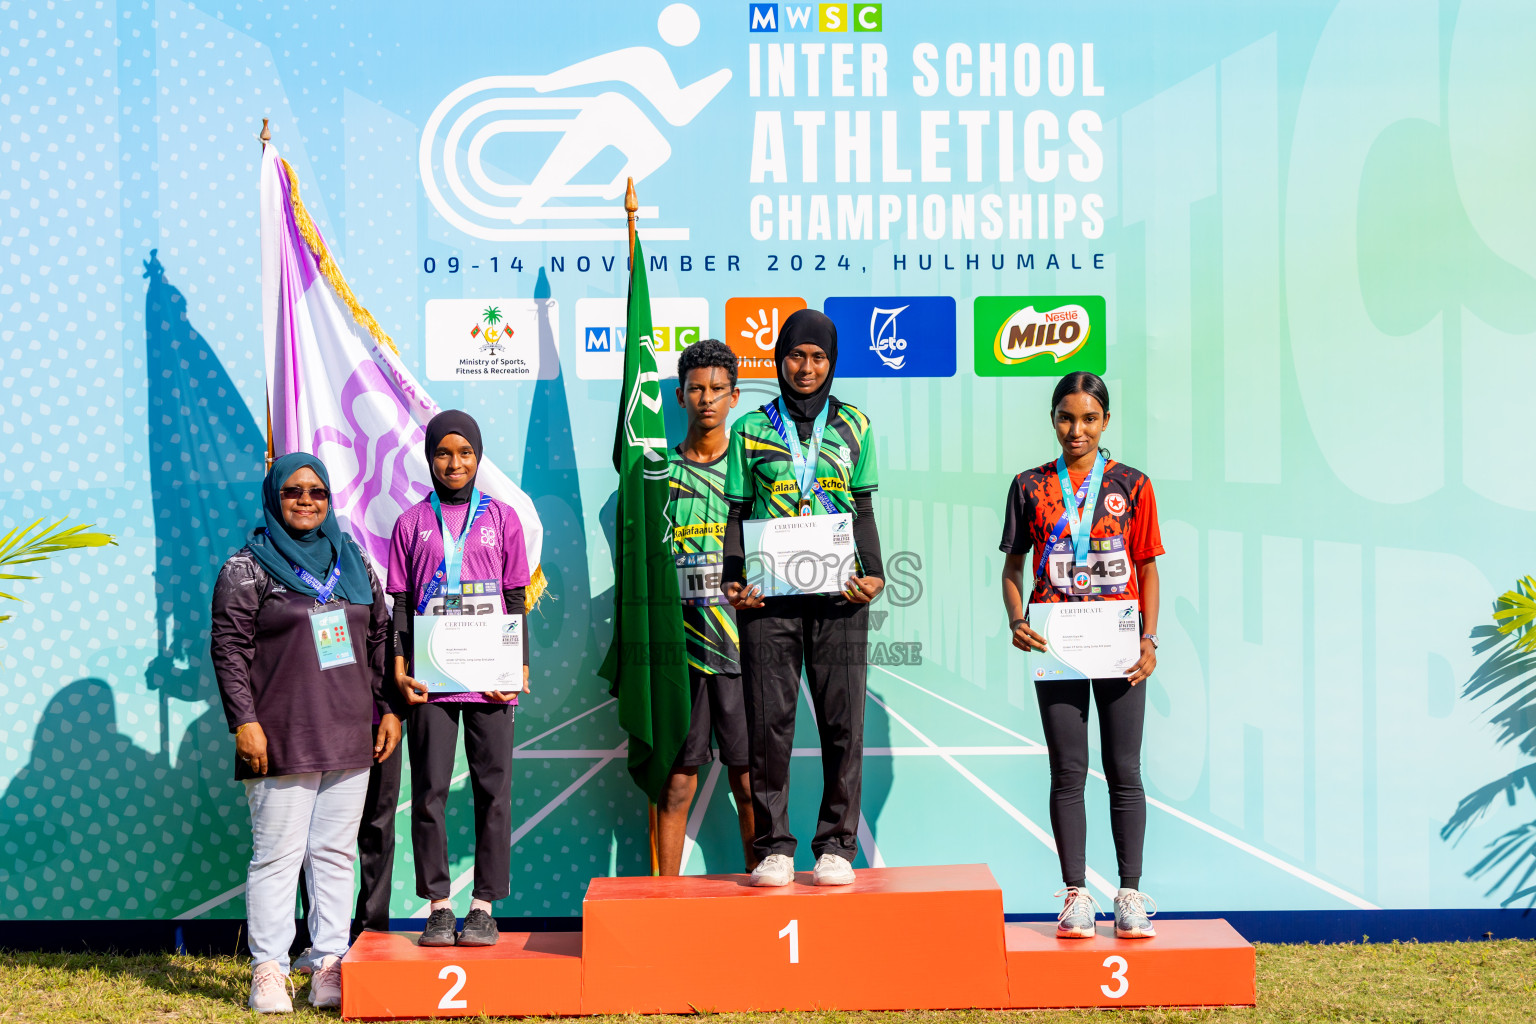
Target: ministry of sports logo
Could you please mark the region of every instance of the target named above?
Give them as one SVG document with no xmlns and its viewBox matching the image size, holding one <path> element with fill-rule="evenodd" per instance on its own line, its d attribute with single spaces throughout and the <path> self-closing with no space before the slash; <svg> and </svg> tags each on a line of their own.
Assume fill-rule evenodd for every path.
<svg viewBox="0 0 1536 1024">
<path fill-rule="evenodd" d="M 622 241 L 628 237 L 621 200 L 629 176 L 638 183 L 665 164 L 673 152 L 667 137 L 642 107 L 615 87 L 624 87 L 640 96 L 673 128 L 685 127 L 722 91 L 732 74 L 724 67 L 687 86 L 679 86 L 665 55 L 651 46 L 634 46 L 596 55 L 547 74 L 490 76 L 471 81 L 450 93 L 434 110 L 423 131 L 419 154 L 420 175 L 429 201 L 444 218 L 469 235 L 492 241 Z M 691 44 L 699 35 L 699 17 L 690 5 L 675 2 L 662 10 L 656 26 L 663 41 L 677 49 Z M 658 226 L 659 208 L 641 207 L 646 240 L 688 240 L 688 228 Z M 549 151 L 538 168 L 502 168 L 492 163 L 485 150 L 496 152 Z M 583 171 L 610 145 L 621 153 L 624 163 L 608 180 L 583 179 Z M 534 137 L 555 134 L 553 150 Z"/>
</svg>

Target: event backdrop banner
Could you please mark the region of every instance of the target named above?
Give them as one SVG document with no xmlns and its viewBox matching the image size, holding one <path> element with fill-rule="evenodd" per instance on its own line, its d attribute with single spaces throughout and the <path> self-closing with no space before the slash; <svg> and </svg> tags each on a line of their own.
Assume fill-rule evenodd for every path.
<svg viewBox="0 0 1536 1024">
<path fill-rule="evenodd" d="M 1536 446 L 1528 408 L 1536 364 L 1535 7 L 1489 0 L 1312 3 L 671 3 L 353 5 L 11 0 L 0 8 L 0 527 L 44 517 L 98 524 L 119 542 L 30 564 L 0 629 L 0 916 L 33 919 L 242 917 L 248 817 L 207 653 L 211 583 L 257 520 L 265 428 L 258 200 L 263 116 L 344 274 L 434 401 L 478 417 L 489 454 L 538 506 L 549 595 L 530 617 L 534 690 L 519 712 L 510 915 L 575 916 L 590 876 L 647 871 L 646 803 L 625 772 L 625 739 L 598 668 L 612 633 L 613 440 L 625 339 L 625 178 L 635 179 L 662 373 L 697 339 L 721 338 L 743 357 L 741 413 L 772 395 L 772 340 L 789 312 L 809 305 L 836 320 L 843 356 L 835 392 L 870 415 L 882 470 L 876 501 L 889 584 L 873 610 L 859 866 L 986 861 L 1003 884 L 1009 912 L 1049 911 L 1059 880 L 1047 809 L 1047 758 L 1024 655 L 1011 648 L 999 593 L 1001 513 L 1014 474 L 1054 457 L 1048 405 L 1055 377 L 1078 367 L 1104 373 L 1113 397 L 1107 447 L 1154 480 L 1163 525 L 1161 659 L 1149 686 L 1144 771 L 1151 805 L 1144 884 L 1166 910 L 1458 908 L 1530 903 L 1529 722 L 1505 715 L 1519 671 L 1474 692 L 1494 600 L 1535 568 Z M 716 766 L 702 771 L 686 871 L 741 870 L 729 789 Z M 801 703 L 791 799 L 805 867 L 820 783 L 815 726 Z M 1115 884 L 1104 785 L 1088 787 L 1090 877 Z M 392 914 L 418 917 L 406 810 L 400 812 Z M 456 877 L 470 871 L 473 808 L 460 780 L 448 809 Z M 684 422 L 666 387 L 669 436 L 680 441 Z"/>
</svg>

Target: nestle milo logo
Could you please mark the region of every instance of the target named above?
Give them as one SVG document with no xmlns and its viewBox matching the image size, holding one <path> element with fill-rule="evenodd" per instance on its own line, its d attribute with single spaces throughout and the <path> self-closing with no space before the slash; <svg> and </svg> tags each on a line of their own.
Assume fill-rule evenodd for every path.
<svg viewBox="0 0 1536 1024">
<path fill-rule="evenodd" d="M 1106 361 L 1105 300 L 1101 296 L 984 296 L 974 299 L 973 319 L 975 370 L 981 376 L 1055 376 L 1078 369 L 1103 374 Z"/>
</svg>

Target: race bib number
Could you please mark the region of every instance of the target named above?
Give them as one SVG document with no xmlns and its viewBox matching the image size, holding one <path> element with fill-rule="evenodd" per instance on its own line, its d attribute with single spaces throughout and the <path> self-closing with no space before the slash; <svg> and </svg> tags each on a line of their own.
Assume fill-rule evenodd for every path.
<svg viewBox="0 0 1536 1024">
<path fill-rule="evenodd" d="M 502 614 L 504 610 L 501 594 L 500 582 L 495 580 L 481 581 L 462 581 L 461 586 L 462 593 L 456 601 L 440 592 L 429 603 L 423 614 L 433 616 L 461 614 L 466 615 L 483 615 Z"/>
<path fill-rule="evenodd" d="M 1098 595 L 1117 595 L 1125 592 L 1131 578 L 1132 562 L 1125 548 L 1124 538 L 1120 536 L 1091 539 L 1088 560 L 1078 564 L 1070 537 L 1063 537 L 1054 544 L 1048 557 L 1047 572 L 1050 583 L 1060 593 L 1071 596 Z M 1083 576 L 1084 572 L 1087 577 L 1085 590 Z"/>
<path fill-rule="evenodd" d="M 686 607 L 698 607 L 727 604 L 727 600 L 721 591 L 721 579 L 723 556 L 722 552 L 706 552 L 675 555 L 675 561 L 681 602 Z"/>
</svg>

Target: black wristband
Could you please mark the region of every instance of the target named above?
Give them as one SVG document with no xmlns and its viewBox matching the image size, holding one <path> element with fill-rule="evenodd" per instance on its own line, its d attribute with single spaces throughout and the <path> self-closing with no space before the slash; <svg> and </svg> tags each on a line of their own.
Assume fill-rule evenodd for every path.
<svg viewBox="0 0 1536 1024">
<path fill-rule="evenodd" d="M 1026 624 L 1027 626 L 1028 621 L 1027 617 L 1020 617 L 1010 621 L 1010 630 L 1013 631 L 1017 629 L 1020 624 Z"/>
</svg>

